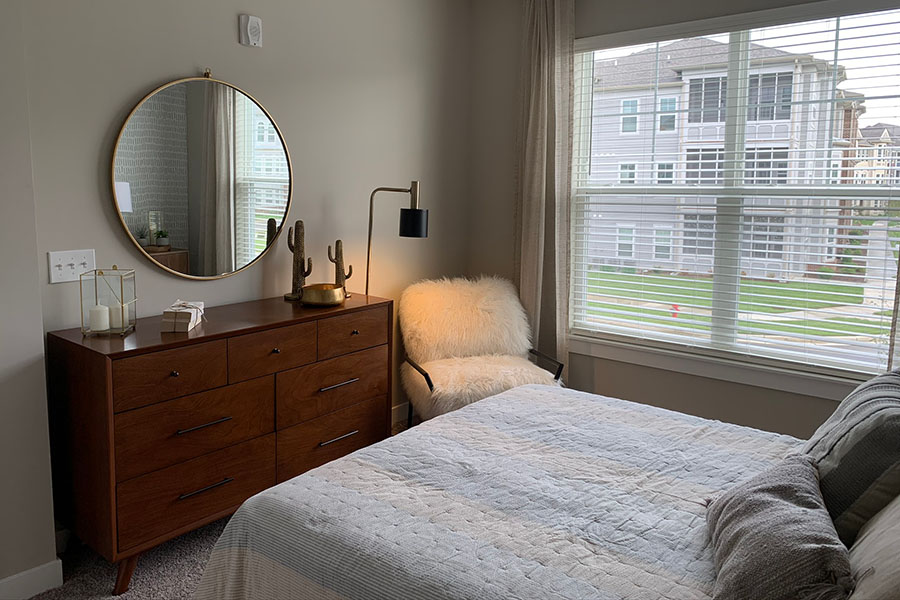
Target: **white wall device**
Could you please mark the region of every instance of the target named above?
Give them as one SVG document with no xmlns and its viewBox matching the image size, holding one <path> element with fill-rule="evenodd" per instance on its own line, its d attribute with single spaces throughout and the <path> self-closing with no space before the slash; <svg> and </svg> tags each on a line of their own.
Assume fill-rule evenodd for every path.
<svg viewBox="0 0 900 600">
<path fill-rule="evenodd" d="M 255 16 L 245 14 L 241 14 L 239 18 L 239 29 L 240 43 L 247 46 L 258 47 L 262 47 L 262 22 L 260 18 Z"/>
</svg>

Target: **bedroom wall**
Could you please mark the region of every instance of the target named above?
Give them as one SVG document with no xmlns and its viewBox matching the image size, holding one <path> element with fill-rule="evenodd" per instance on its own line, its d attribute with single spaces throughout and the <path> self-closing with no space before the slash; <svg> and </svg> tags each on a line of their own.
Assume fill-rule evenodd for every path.
<svg viewBox="0 0 900 600">
<path fill-rule="evenodd" d="M 473 56 L 472 80 L 476 87 L 472 111 L 472 209 L 469 215 L 470 238 L 467 263 L 470 274 L 495 273 L 512 278 L 514 273 L 515 148 L 519 92 L 521 29 L 521 2 L 494 0 L 474 3 Z M 574 353 L 569 356 L 570 387 L 662 406 L 693 414 L 803 436 L 808 435 L 835 409 L 836 400 L 777 390 L 761 374 L 758 386 L 604 359 Z M 579 37 L 624 31 L 807 3 L 802 0 L 742 0 L 726 3 L 704 0 L 688 3 L 663 2 L 659 0 L 638 0 L 628 3 L 616 3 L 605 0 L 576 0 L 576 32 Z M 880 0 L 863 0 L 859 7 L 879 8 L 887 3 Z M 835 386 L 832 397 L 852 388 L 851 384 Z"/>
<path fill-rule="evenodd" d="M 451 0 L 355 0 L 255 1 L 251 11 L 263 19 L 263 48 L 248 48 L 237 43 L 237 17 L 248 5 L 238 0 L 91 1 L 35 0 L 25 3 L 25 44 L 31 118 L 39 258 L 51 249 L 96 248 L 97 264 L 136 267 L 140 315 L 158 314 L 176 298 L 203 300 L 210 306 L 283 294 L 290 286 L 290 254 L 283 237 L 261 263 L 228 279 L 201 283 L 182 280 L 151 266 L 133 247 L 118 222 L 108 187 L 109 163 L 116 135 L 130 109 L 150 90 L 167 80 L 199 74 L 208 66 L 216 77 L 243 87 L 268 108 L 287 139 L 293 164 L 294 198 L 288 221 L 303 219 L 306 224 L 306 248 L 314 263 L 312 281 L 330 281 L 334 276 L 325 247 L 341 237 L 347 263 L 355 266 L 350 291 L 362 290 L 364 283 L 368 195 L 377 186 L 403 186 L 413 179 L 421 180 L 422 204 L 431 210 L 430 237 L 424 240 L 397 237 L 399 209 L 409 199 L 390 193 L 377 198 L 370 292 L 395 299 L 408 283 L 425 277 L 465 272 L 469 102 L 469 4 Z M 47 260 L 40 260 L 41 300 L 45 330 L 79 325 L 77 284 L 47 285 Z"/>
<path fill-rule="evenodd" d="M 95 247 L 98 264 L 136 267 L 140 315 L 157 314 L 176 298 L 204 300 L 209 306 L 280 295 L 290 286 L 290 255 L 283 238 L 259 265 L 228 279 L 197 283 L 173 277 L 150 265 L 133 246 L 118 222 L 108 187 L 110 158 L 118 130 L 134 104 L 158 84 L 211 69 L 214 76 L 244 87 L 271 111 L 289 144 L 294 170 L 294 201 L 288 220 L 305 219 L 308 251 L 314 260 L 313 280 L 328 281 L 333 277 L 325 246 L 341 237 L 347 262 L 355 266 L 350 291 L 363 289 L 368 200 L 372 188 L 421 181 L 422 205 L 432 211 L 428 240 L 398 238 L 399 208 L 409 199 L 388 193 L 377 199 L 371 286 L 372 294 L 396 298 L 404 287 L 419 278 L 466 272 L 470 105 L 469 52 L 471 5 L 457 0 L 257 0 L 250 4 L 236 0 L 91 0 L 18 0 L 4 3 L 0 63 L 3 73 L 3 237 L 3 310 L 19 309 L 15 319 L 4 316 L 0 369 L 4 403 L 0 404 L 1 479 L 5 493 L 0 496 L 0 597 L 6 597 L 2 577 L 54 560 L 42 350 L 43 331 L 79 325 L 78 283 L 48 285 L 46 251 Z M 258 49 L 237 44 L 237 15 L 249 9 L 263 19 L 264 45 Z"/>
<path fill-rule="evenodd" d="M 0 204 L 2 211 L 0 222 L 0 253 L 4 258 L 0 276 L 0 380 L 0 493 L 0 598 L 9 598 L 28 586 L 31 579 L 45 577 L 51 586 L 55 580 L 61 584 L 61 569 L 56 559 L 52 512 L 41 315 L 37 269 L 36 227 L 33 195 L 25 80 L 26 75 L 22 39 L 22 21 L 19 4 L 12 4 L 0 20 L 0 119 Z"/>
</svg>

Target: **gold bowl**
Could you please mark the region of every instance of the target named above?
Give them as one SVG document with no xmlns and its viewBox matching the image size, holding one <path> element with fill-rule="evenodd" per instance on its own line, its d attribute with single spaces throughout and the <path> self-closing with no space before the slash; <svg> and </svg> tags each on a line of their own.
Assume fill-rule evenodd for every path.
<svg viewBox="0 0 900 600">
<path fill-rule="evenodd" d="M 336 306 L 341 304 L 345 301 L 344 287 L 329 283 L 321 283 L 302 287 L 302 293 L 301 302 L 306 305 L 319 306 Z"/>
</svg>

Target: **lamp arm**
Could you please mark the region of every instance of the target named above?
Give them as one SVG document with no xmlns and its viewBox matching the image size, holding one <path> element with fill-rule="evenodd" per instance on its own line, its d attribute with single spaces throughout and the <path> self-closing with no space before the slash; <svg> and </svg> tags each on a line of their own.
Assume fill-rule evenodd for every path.
<svg viewBox="0 0 900 600">
<path fill-rule="evenodd" d="M 384 187 L 378 187 L 373 190 L 370 196 L 368 226 L 367 252 L 366 265 L 366 274 L 365 295 L 368 296 L 369 292 L 369 272 L 371 252 L 372 242 L 373 220 L 373 212 L 375 195 L 379 192 L 411 193 L 412 188 Z"/>
</svg>

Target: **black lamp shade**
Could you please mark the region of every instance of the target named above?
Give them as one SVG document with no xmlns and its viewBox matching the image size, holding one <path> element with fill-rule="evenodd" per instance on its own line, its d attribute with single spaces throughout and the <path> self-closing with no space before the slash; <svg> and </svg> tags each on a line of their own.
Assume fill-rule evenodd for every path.
<svg viewBox="0 0 900 600">
<path fill-rule="evenodd" d="M 428 238 L 428 209 L 401 208 L 400 212 L 399 235 L 403 237 Z"/>
</svg>

